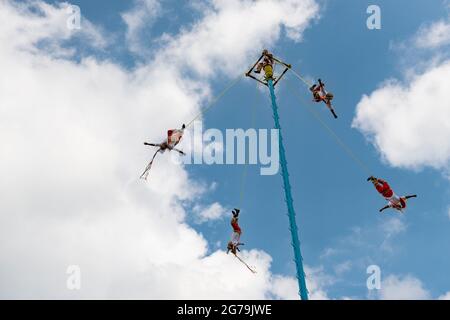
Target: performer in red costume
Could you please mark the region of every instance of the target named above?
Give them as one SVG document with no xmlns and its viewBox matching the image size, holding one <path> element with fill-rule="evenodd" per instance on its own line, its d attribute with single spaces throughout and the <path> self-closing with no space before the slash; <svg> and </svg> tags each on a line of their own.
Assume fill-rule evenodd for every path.
<svg viewBox="0 0 450 320">
<path fill-rule="evenodd" d="M 395 209 L 401 212 L 403 212 L 402 210 L 406 208 L 406 203 L 407 199 L 417 197 L 417 195 L 412 195 L 404 196 L 400 197 L 395 194 L 389 185 L 385 180 L 377 178 L 370 176 L 367 180 L 372 182 L 375 187 L 380 194 L 388 201 L 387 205 L 379 210 L 381 212 L 386 209 L 391 208 Z"/>
<path fill-rule="evenodd" d="M 238 223 L 239 214 L 240 210 L 235 208 L 232 212 L 233 217 L 232 217 L 231 221 L 231 225 L 233 229 L 233 233 L 232 236 L 231 241 L 228 242 L 227 247 L 227 252 L 228 254 L 230 250 L 234 255 L 236 255 L 236 251 L 240 251 L 239 248 L 240 245 L 243 245 L 243 243 L 240 243 L 240 237 L 242 233 L 242 231 Z"/>
</svg>

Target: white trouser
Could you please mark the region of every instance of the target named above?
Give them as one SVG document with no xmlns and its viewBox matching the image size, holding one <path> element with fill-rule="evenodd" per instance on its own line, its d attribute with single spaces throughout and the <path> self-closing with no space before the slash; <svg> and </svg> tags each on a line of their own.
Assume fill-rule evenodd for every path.
<svg viewBox="0 0 450 320">
<path fill-rule="evenodd" d="M 239 243 L 240 237 L 240 233 L 236 232 L 233 232 L 231 242 L 235 245 L 237 245 Z"/>
<path fill-rule="evenodd" d="M 392 207 L 400 207 L 401 209 L 401 204 L 400 197 L 398 197 L 395 193 L 390 197 L 385 199 L 388 201 L 388 205 Z"/>
</svg>

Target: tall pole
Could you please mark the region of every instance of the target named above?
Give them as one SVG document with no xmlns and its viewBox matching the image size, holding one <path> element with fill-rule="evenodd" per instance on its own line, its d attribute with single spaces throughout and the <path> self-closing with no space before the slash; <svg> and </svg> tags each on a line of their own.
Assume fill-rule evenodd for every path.
<svg viewBox="0 0 450 320">
<path fill-rule="evenodd" d="M 281 131 L 278 112 L 278 107 L 276 103 L 276 98 L 273 83 L 273 79 L 270 77 L 267 81 L 271 97 L 274 121 L 275 123 L 275 127 L 279 132 L 279 151 L 281 170 L 285 194 L 285 199 L 287 206 L 292 241 L 292 245 L 294 253 L 294 259 L 296 266 L 297 276 L 299 288 L 299 294 L 302 300 L 308 300 L 308 293 L 306 285 L 305 275 L 303 265 L 303 261 L 300 248 L 300 243 L 298 235 L 298 230 L 296 220 L 296 215 L 293 204 L 293 199 L 292 197 L 286 158 Z"/>
</svg>

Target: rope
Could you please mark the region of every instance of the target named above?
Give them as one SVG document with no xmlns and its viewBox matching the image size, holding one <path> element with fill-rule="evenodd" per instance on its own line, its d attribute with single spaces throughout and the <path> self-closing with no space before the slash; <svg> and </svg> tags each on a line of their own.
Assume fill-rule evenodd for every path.
<svg viewBox="0 0 450 320">
<path fill-rule="evenodd" d="M 307 109 L 316 119 L 328 132 L 337 142 L 340 146 L 355 162 L 355 163 L 359 165 L 359 167 L 369 175 L 371 175 L 371 171 L 354 153 L 330 127 L 320 118 L 319 114 L 310 107 L 309 104 L 306 103 L 304 104 L 308 106 Z M 303 98 L 291 85 L 289 81 L 287 81 L 289 87 L 301 101 L 302 102 L 303 102 Z"/>
<path fill-rule="evenodd" d="M 251 272 L 255 274 L 256 272 L 257 274 L 256 270 L 255 270 L 252 268 L 242 259 L 236 254 L 234 254 L 236 258 L 246 266 Z"/>
<path fill-rule="evenodd" d="M 241 208 L 242 207 L 245 190 L 248 168 L 249 165 L 244 165 L 244 168 L 241 180 L 240 192 L 239 201 L 239 208 Z M 257 90 L 255 98 L 252 105 L 252 117 L 251 128 L 255 128 L 256 117 L 257 101 L 259 96 L 259 92 Z"/>
<path fill-rule="evenodd" d="M 247 175 L 247 166 L 249 165 L 244 165 L 243 176 L 242 174 L 241 183 L 241 187 L 239 199 L 239 204 L 238 208 L 242 208 L 244 194 L 245 186 Z"/>
<path fill-rule="evenodd" d="M 294 75 L 308 86 L 309 89 L 312 85 L 311 83 L 310 83 L 298 74 L 295 70 L 291 68 L 290 70 L 292 71 Z"/>
<path fill-rule="evenodd" d="M 211 102 L 208 106 L 198 113 L 186 126 L 187 127 L 188 127 L 196 120 L 210 109 L 224 96 L 226 92 L 236 85 L 242 78 L 244 76 L 240 75 L 238 77 L 233 80 L 226 86 L 224 90 L 217 95 Z"/>
</svg>

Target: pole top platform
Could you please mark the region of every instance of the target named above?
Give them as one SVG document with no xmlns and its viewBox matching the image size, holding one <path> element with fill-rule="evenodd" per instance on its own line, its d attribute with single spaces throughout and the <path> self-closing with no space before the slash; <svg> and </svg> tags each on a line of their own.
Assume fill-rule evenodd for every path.
<svg viewBox="0 0 450 320">
<path fill-rule="evenodd" d="M 291 67 L 291 65 L 284 62 L 278 58 L 274 57 L 267 49 L 264 49 L 261 54 L 261 55 L 258 59 L 253 65 L 245 74 L 247 76 L 264 85 L 268 86 L 268 80 L 272 78 L 274 87 L 281 79 L 284 75 Z M 279 76 L 275 76 L 273 72 L 275 64 L 279 64 L 279 65 L 283 66 L 283 70 Z M 263 77 L 257 77 L 256 75 L 260 73 L 263 70 L 265 74 Z"/>
</svg>

